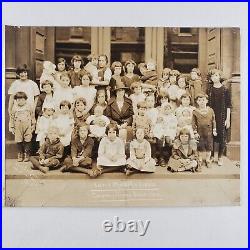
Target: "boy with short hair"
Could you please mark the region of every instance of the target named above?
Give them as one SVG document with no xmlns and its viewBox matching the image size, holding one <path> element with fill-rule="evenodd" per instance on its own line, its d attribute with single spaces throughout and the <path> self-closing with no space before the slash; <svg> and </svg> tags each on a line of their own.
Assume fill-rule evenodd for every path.
<svg viewBox="0 0 250 250">
<path fill-rule="evenodd" d="M 32 169 L 37 169 L 44 173 L 46 173 L 50 170 L 52 169 L 56 169 L 60 165 L 60 161 L 63 157 L 64 147 L 60 141 L 59 136 L 59 130 L 56 126 L 52 126 L 48 128 L 47 137 L 45 141 L 41 146 L 38 152 L 40 156 L 31 156 L 30 159 L 33 165 Z"/>
</svg>

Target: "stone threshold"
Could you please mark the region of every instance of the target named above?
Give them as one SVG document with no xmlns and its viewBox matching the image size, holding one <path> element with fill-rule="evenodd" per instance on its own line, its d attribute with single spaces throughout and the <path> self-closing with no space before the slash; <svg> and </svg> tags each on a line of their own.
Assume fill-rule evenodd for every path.
<svg viewBox="0 0 250 250">
<path fill-rule="evenodd" d="M 58 170 L 53 170 L 45 174 L 37 170 L 31 170 L 31 162 L 25 163 L 19 163 L 15 160 L 6 159 L 5 175 L 6 179 L 49 179 L 53 180 L 76 179 L 118 179 L 122 180 L 137 179 L 240 179 L 240 168 L 237 162 L 233 162 L 226 158 L 225 158 L 223 166 L 217 166 L 217 164 L 213 163 L 211 168 L 203 167 L 202 172 L 196 172 L 194 173 L 189 171 L 176 173 L 172 173 L 165 168 L 158 166 L 155 173 L 137 173 L 127 176 L 123 173 L 119 172 L 113 173 L 106 173 L 96 178 L 92 178 L 87 175 L 83 173 L 73 173 L 67 172 L 63 173 Z"/>
</svg>

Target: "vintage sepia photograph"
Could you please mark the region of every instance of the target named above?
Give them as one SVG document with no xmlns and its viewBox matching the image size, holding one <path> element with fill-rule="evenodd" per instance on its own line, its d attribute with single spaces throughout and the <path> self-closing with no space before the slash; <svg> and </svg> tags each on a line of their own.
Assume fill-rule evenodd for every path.
<svg viewBox="0 0 250 250">
<path fill-rule="evenodd" d="M 240 28 L 234 27 L 99 27 L 90 26 L 5 26 L 5 84 L 2 88 L 5 93 L 5 207 L 125 207 L 142 206 L 146 207 L 175 206 L 239 206 L 241 201 L 240 188 Z"/>
</svg>

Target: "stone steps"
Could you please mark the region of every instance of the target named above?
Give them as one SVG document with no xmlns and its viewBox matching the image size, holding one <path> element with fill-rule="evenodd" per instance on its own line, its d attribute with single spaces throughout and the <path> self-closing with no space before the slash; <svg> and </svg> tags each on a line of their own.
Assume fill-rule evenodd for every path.
<svg viewBox="0 0 250 250">
<path fill-rule="evenodd" d="M 215 164 L 209 169 L 205 167 L 203 168 L 202 172 L 197 173 L 188 172 L 172 173 L 167 170 L 167 168 L 157 167 L 156 172 L 152 174 L 148 173 L 133 174 L 128 176 L 122 173 L 107 173 L 100 176 L 96 179 L 165 179 L 228 179 L 240 179 L 240 169 L 237 162 L 233 162 L 226 158 L 224 159 L 224 165 L 220 167 Z M 67 172 L 62 174 L 59 170 L 54 170 L 44 174 L 37 170 L 31 170 L 31 162 L 25 163 L 19 163 L 15 160 L 9 159 L 6 162 L 6 179 L 53 179 L 57 180 L 64 179 L 90 179 L 89 175 L 78 173 L 71 173 Z"/>
</svg>

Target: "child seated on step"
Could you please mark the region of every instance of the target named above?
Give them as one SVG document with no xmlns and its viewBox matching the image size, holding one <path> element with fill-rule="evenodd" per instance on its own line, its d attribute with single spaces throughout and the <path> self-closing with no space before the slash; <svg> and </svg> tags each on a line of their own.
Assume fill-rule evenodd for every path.
<svg viewBox="0 0 250 250">
<path fill-rule="evenodd" d="M 32 164 L 32 169 L 37 169 L 44 173 L 46 173 L 50 170 L 57 169 L 60 165 L 61 160 L 63 156 L 64 151 L 64 147 L 60 141 L 59 135 L 59 131 L 58 127 L 52 126 L 48 128 L 47 135 L 47 136 L 44 143 L 40 146 L 38 153 L 39 153 L 39 156 L 32 156 L 31 155 L 30 160 Z"/>
<path fill-rule="evenodd" d="M 94 115 L 90 115 L 86 120 L 86 122 L 89 126 L 90 133 L 92 133 L 88 136 L 94 137 L 100 140 L 101 138 L 105 136 L 106 127 L 110 124 L 110 122 L 109 118 L 103 115 L 103 107 L 101 106 L 96 106 L 94 110 Z"/>
<path fill-rule="evenodd" d="M 130 157 L 127 161 L 127 166 L 125 170 L 126 175 L 128 175 L 134 172 L 147 172 L 151 173 L 155 172 L 156 168 L 156 164 L 155 160 L 151 157 L 151 148 L 150 144 L 144 137 L 144 129 L 139 127 L 136 131 L 136 139 L 133 140 L 130 144 Z"/>
<path fill-rule="evenodd" d="M 197 170 L 198 166 L 198 159 L 197 146 L 196 144 L 191 138 L 189 130 L 188 130 L 184 128 L 180 132 L 178 137 L 175 141 L 173 145 L 172 154 L 168 162 L 168 169 L 173 172 L 180 172 L 188 170 L 195 172 Z"/>
<path fill-rule="evenodd" d="M 72 137 L 71 148 L 71 155 L 67 156 L 64 161 L 63 164 L 62 168 L 59 170 L 62 172 L 68 171 L 73 172 L 78 172 L 87 174 L 92 175 L 91 167 L 92 165 L 92 160 L 91 156 L 94 143 L 93 139 L 89 136 L 89 126 L 86 124 L 81 124 L 77 129 L 77 137 L 76 135 L 73 139 Z"/>
<path fill-rule="evenodd" d="M 124 167 L 126 164 L 125 146 L 123 141 L 119 136 L 119 131 L 118 127 L 115 123 L 111 123 L 107 126 L 106 131 L 106 137 L 103 137 L 100 143 L 98 151 L 97 165 L 97 169 L 99 169 L 99 174 L 110 172 L 120 171 L 124 172 Z"/>
</svg>

